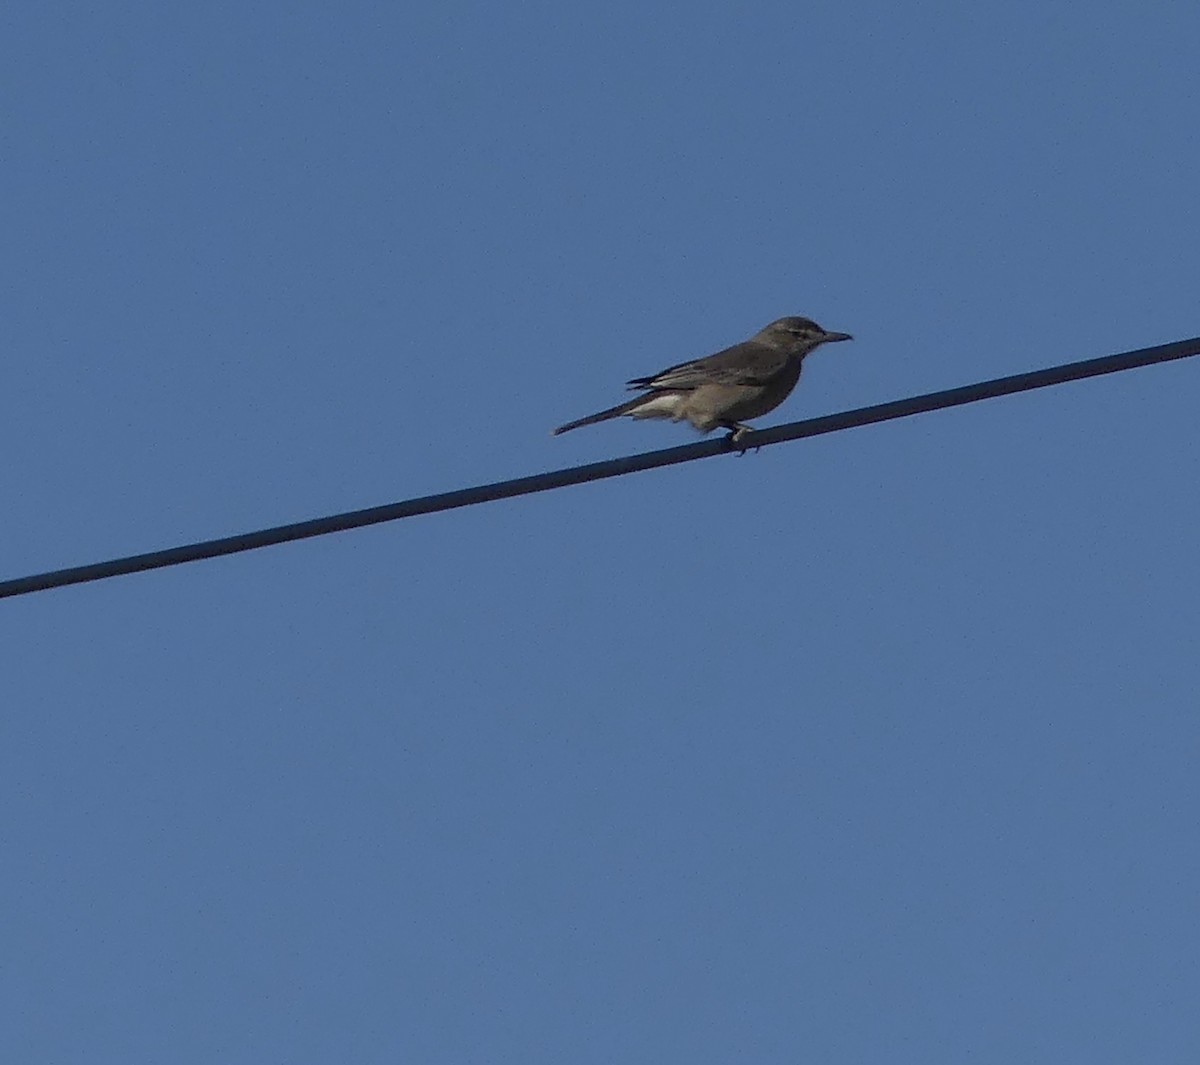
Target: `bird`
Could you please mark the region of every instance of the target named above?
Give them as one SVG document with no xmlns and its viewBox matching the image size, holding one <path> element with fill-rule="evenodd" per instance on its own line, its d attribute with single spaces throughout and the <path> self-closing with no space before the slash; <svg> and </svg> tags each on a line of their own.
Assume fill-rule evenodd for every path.
<svg viewBox="0 0 1200 1065">
<path fill-rule="evenodd" d="M 628 388 L 643 393 L 621 404 L 554 428 L 552 436 L 621 416 L 686 421 L 704 434 L 718 427 L 730 430 L 730 441 L 736 445 L 753 429 L 744 422 L 771 412 L 787 398 L 798 381 L 804 359 L 822 344 L 853 339 L 850 334 L 825 330 L 809 318 L 789 315 L 772 322 L 752 337 L 709 356 L 671 366 L 659 373 L 627 381 Z"/>
</svg>

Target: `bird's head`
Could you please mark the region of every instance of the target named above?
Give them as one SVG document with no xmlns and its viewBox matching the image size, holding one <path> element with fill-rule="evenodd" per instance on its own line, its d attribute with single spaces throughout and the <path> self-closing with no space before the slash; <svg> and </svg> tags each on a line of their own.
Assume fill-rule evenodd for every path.
<svg viewBox="0 0 1200 1065">
<path fill-rule="evenodd" d="M 823 343 L 842 341 L 853 339 L 849 334 L 827 331 L 810 319 L 797 316 L 788 316 L 773 322 L 764 328 L 754 339 L 767 343 L 774 347 L 801 348 L 807 353 Z"/>
</svg>

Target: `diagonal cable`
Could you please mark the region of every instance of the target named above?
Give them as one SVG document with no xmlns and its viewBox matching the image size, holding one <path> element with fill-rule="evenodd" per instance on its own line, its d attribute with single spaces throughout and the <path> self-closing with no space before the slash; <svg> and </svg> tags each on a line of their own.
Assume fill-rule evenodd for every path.
<svg viewBox="0 0 1200 1065">
<path fill-rule="evenodd" d="M 0 599 L 231 554 L 390 521 L 565 487 L 737 451 L 725 437 L 383 505 L 110 560 L 0 581 Z M 742 439 L 743 447 L 768 446 L 1078 380 L 1200 355 L 1200 336 L 1186 340 L 1037 370 L 756 431 Z"/>
</svg>

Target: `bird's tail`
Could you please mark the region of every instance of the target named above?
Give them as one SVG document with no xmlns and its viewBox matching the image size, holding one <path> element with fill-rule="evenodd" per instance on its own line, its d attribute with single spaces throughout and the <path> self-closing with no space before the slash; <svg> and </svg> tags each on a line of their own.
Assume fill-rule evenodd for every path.
<svg viewBox="0 0 1200 1065">
<path fill-rule="evenodd" d="M 554 429 L 551 435 L 558 435 L 574 429 L 629 414 L 647 401 L 648 395 L 642 395 L 613 407 L 568 423 Z"/>
</svg>

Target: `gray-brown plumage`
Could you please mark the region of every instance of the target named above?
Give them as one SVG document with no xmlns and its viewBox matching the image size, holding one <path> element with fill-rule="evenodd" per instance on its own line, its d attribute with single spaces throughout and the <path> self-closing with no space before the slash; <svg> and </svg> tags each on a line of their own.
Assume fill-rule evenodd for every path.
<svg viewBox="0 0 1200 1065">
<path fill-rule="evenodd" d="M 735 441 L 750 429 L 743 422 L 770 412 L 787 398 L 799 379 L 804 358 L 823 343 L 853 339 L 848 334 L 826 331 L 808 318 L 787 316 L 771 323 L 750 339 L 712 355 L 668 368 L 655 375 L 633 379 L 627 385 L 644 393 L 627 402 L 555 428 L 553 435 L 624 415 L 634 418 L 666 418 L 676 421 L 685 420 L 704 433 L 720 426 L 731 430 Z"/>
</svg>

